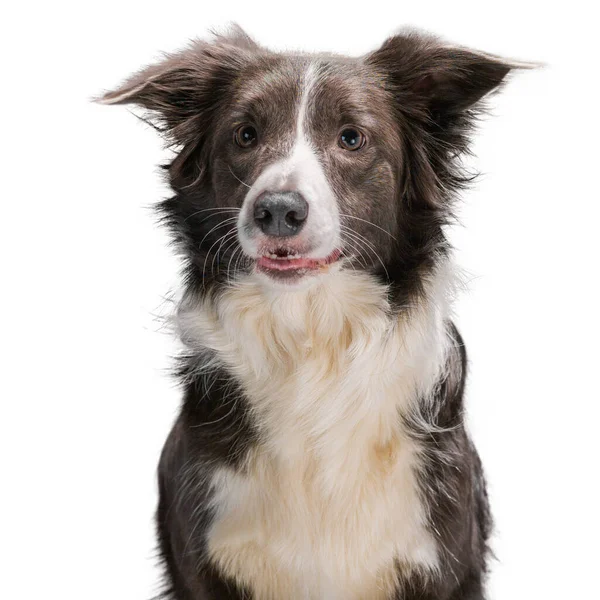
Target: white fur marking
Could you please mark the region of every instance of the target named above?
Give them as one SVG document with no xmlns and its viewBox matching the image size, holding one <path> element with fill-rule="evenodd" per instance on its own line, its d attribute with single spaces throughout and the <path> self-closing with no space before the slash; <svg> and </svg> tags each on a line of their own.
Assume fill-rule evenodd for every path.
<svg viewBox="0 0 600 600">
<path fill-rule="evenodd" d="M 313 64 L 310 63 L 304 75 L 302 96 L 300 100 L 296 124 L 296 138 L 297 142 L 302 139 L 309 141 L 305 136 L 304 125 L 304 121 L 306 117 L 308 104 L 311 92 L 315 84 L 316 78 L 315 68 Z"/>
<path fill-rule="evenodd" d="M 340 246 L 340 227 L 337 201 L 304 127 L 311 92 L 316 80 L 314 67 L 310 64 L 307 68 L 304 76 L 302 93 L 299 100 L 296 122 L 296 135 L 293 147 L 289 156 L 268 166 L 256 180 L 247 194 L 238 221 L 238 234 L 242 248 L 250 256 L 257 257 L 258 251 L 256 238 L 249 237 L 245 231 L 245 224 L 251 221 L 254 201 L 264 191 L 294 190 L 302 194 L 309 204 L 309 214 L 306 226 L 296 239 L 305 239 L 313 249 L 306 256 L 317 258 L 323 258 L 329 255 Z"/>
</svg>

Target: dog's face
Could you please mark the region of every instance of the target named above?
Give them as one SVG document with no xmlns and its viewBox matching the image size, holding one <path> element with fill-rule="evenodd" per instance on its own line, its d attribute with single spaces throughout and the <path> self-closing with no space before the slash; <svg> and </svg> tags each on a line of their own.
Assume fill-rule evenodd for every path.
<svg viewBox="0 0 600 600">
<path fill-rule="evenodd" d="M 377 51 L 364 57 L 351 58 L 329 55 L 300 55 L 273 53 L 258 46 L 239 30 L 208 43 L 196 43 L 192 48 L 140 73 L 118 90 L 104 96 L 105 103 L 140 103 L 156 116 L 179 153 L 168 169 L 175 197 L 162 203 L 162 209 L 189 261 L 188 274 L 195 283 L 219 285 L 242 272 L 252 274 L 277 287 L 303 285 L 325 273 L 345 268 L 366 270 L 408 293 L 425 275 L 446 247 L 442 229 L 449 211 L 450 195 L 463 181 L 455 166 L 455 157 L 466 150 L 467 134 L 477 102 L 500 83 L 511 67 L 495 58 L 442 45 L 437 40 L 414 33 L 392 37 Z"/>
<path fill-rule="evenodd" d="M 323 273 L 342 258 L 372 263 L 376 252 L 389 259 L 388 240 L 381 240 L 373 250 L 368 249 L 369 240 L 383 231 L 391 238 L 396 234 L 396 203 L 392 201 L 399 173 L 396 162 L 401 146 L 387 94 L 370 71 L 354 61 L 335 59 L 317 60 L 306 57 L 281 57 L 244 77 L 233 101 L 225 110 L 215 132 L 213 184 L 218 204 L 241 208 L 237 221 L 237 235 L 243 252 L 255 262 L 257 271 L 276 282 L 297 283 L 302 279 Z"/>
</svg>

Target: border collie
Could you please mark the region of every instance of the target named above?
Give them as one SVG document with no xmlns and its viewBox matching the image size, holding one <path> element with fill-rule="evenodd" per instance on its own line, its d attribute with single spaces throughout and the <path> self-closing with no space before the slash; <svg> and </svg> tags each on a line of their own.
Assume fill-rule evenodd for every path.
<svg viewBox="0 0 600 600">
<path fill-rule="evenodd" d="M 464 424 L 465 348 L 449 312 L 453 285 L 451 250 L 445 234 L 455 196 L 469 181 L 460 163 L 483 101 L 518 64 L 449 44 L 415 30 L 390 37 L 378 50 L 360 57 L 268 51 L 236 27 L 206 42 L 202 41 L 145 69 L 102 98 L 104 104 L 140 104 L 177 152 L 166 168 L 173 195 L 158 207 L 184 261 L 183 295 L 176 314 L 177 332 L 185 348 L 177 368 L 183 391 L 182 409 L 163 450 L 159 468 L 158 538 L 169 581 L 163 597 L 179 600 L 220 599 L 286 600 L 483 600 L 491 521 L 481 464 Z"/>
</svg>

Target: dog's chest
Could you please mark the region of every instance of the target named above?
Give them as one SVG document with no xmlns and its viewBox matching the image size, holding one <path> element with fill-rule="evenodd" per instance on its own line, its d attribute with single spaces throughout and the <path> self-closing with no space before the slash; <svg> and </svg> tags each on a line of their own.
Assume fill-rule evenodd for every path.
<svg viewBox="0 0 600 600">
<path fill-rule="evenodd" d="M 226 574 L 253 590 L 256 600 L 343 600 L 383 600 L 391 596 L 400 576 L 414 569 L 427 570 L 437 567 L 437 546 L 427 527 L 426 514 L 418 488 L 419 446 L 403 429 L 401 415 L 438 380 L 442 358 L 437 314 L 424 312 L 409 321 L 391 320 L 384 289 L 367 278 L 342 273 L 314 291 L 268 301 L 252 283 L 238 287 L 221 299 L 220 305 L 193 314 L 192 327 L 240 384 L 261 438 L 240 469 L 218 468 L 212 480 L 214 519 L 206 537 L 209 556 Z"/>
<path fill-rule="evenodd" d="M 209 554 L 224 570 L 252 589 L 257 599 L 374 600 L 389 598 L 398 583 L 399 576 L 415 568 L 435 569 L 437 556 L 435 543 L 426 527 L 424 513 L 417 487 L 418 448 L 400 429 L 398 416 L 385 410 L 386 385 L 358 372 L 334 382 L 327 378 L 319 386 L 283 384 L 273 415 L 265 415 L 265 428 L 271 417 L 273 429 L 265 444 L 253 451 L 242 472 L 220 469 L 213 481 L 216 517 L 208 537 Z M 297 374 L 305 382 L 309 364 Z"/>
</svg>

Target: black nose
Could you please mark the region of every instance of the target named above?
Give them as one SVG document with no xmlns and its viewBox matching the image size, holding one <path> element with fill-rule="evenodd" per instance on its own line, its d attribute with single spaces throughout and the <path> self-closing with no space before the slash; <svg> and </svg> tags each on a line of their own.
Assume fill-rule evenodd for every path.
<svg viewBox="0 0 600 600">
<path fill-rule="evenodd" d="M 254 221 L 267 236 L 284 237 L 296 235 L 301 230 L 308 216 L 308 204 L 300 193 L 291 191 L 285 192 L 264 192 L 258 197 L 254 207 Z"/>
</svg>

